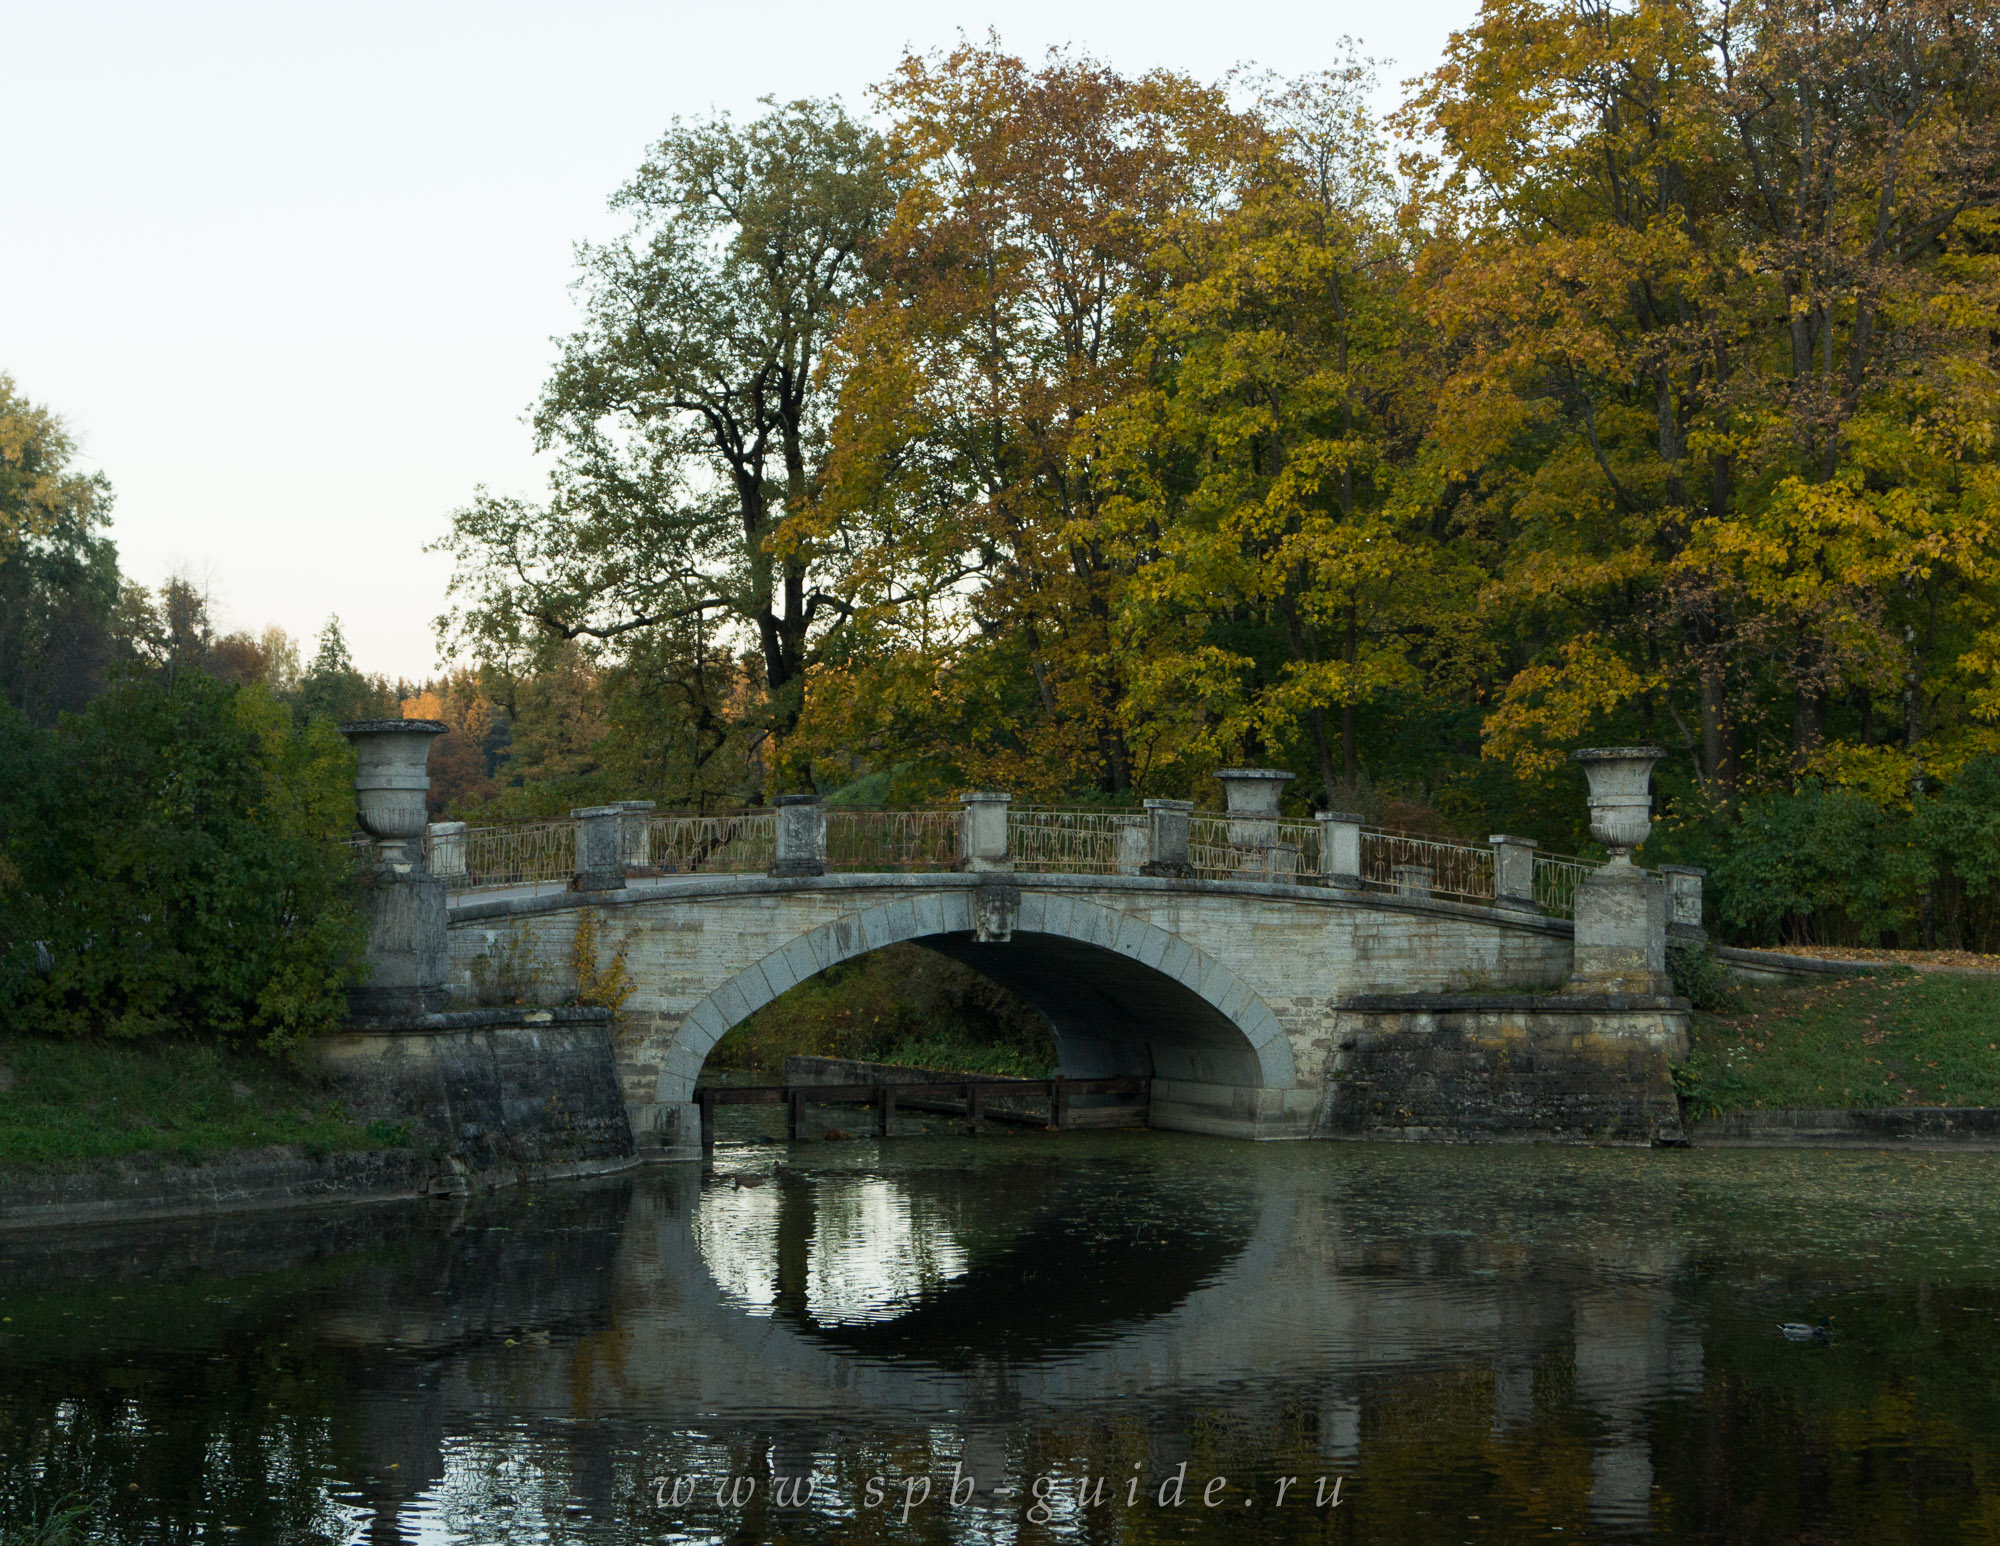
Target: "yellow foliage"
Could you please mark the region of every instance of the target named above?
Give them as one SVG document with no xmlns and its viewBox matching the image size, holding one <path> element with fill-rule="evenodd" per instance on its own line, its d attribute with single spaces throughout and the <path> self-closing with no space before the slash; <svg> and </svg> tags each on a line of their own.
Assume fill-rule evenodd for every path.
<svg viewBox="0 0 2000 1546">
<path fill-rule="evenodd" d="M 608 963 L 600 964 L 601 949 L 595 908 L 579 908 L 572 944 L 572 961 L 576 982 L 576 997 L 580 1004 L 607 1008 L 617 1012 L 636 988 L 626 964 L 631 942 L 629 936 L 619 942 L 610 955 Z"/>
</svg>

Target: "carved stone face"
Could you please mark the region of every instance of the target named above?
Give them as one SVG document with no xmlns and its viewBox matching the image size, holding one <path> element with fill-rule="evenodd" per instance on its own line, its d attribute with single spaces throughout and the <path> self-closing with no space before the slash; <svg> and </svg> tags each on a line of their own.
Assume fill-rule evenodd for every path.
<svg viewBox="0 0 2000 1546">
<path fill-rule="evenodd" d="M 1588 780 L 1592 838 L 1612 850 L 1615 860 L 1628 859 L 1631 850 L 1643 844 L 1650 831 L 1650 769 L 1665 753 L 1664 748 L 1654 747 L 1589 748 L 1573 753 L 1573 759 L 1581 764 Z"/>
</svg>

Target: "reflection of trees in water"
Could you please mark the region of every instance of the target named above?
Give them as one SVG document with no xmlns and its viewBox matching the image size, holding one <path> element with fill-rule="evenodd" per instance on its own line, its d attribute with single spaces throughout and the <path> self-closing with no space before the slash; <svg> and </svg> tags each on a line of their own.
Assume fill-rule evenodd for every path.
<svg viewBox="0 0 2000 1546">
<path fill-rule="evenodd" d="M 686 1254 L 699 1185 L 691 1174 L 488 1198 L 460 1210 L 390 1209 L 69 1237 L 64 1249 L 8 1240 L 0 1350 L 0 1520 L 18 1525 L 30 1477 L 101 1500 L 100 1536 L 119 1543 L 195 1537 L 302 1543 L 367 1518 L 376 1541 L 411 1539 L 427 1514 L 471 1541 L 599 1532 L 606 1541 L 656 1540 L 678 1521 L 741 1539 L 843 1540 L 867 1476 L 1049 1475 L 1072 1492 L 1080 1477 L 1228 1476 L 1235 1515 L 1139 1511 L 1115 1525 L 1119 1540 L 1238 1540 L 1245 1486 L 1265 1500 L 1280 1475 L 1349 1477 L 1341 1528 L 1385 1543 L 1651 1531 L 1656 1540 L 1976 1540 L 2000 1510 L 2000 1298 L 1992 1284 L 2000 1209 L 1946 1179 L 1926 1194 L 1903 1172 L 1863 1209 L 1828 1210 L 1840 1177 L 1777 1167 L 1722 1182 L 1678 1159 L 1353 1154 L 1302 1175 L 1299 1151 L 1242 1161 L 1214 1178 L 1065 1156 L 960 1169 L 891 1166 L 874 1175 L 766 1185 L 773 1313 L 760 1319 L 688 1296 L 704 1279 Z M 901 1238 L 931 1242 L 910 1294 L 878 1300 L 868 1281 L 814 1285 L 816 1241 L 864 1242 L 893 1193 Z M 911 1366 L 968 1395 L 961 1417 L 911 1416 L 879 1382 L 805 1393 L 809 1371 Z M 650 1478 L 689 1470 L 760 1478 L 759 1502 L 743 1514 L 652 1509 Z M 1028 1501 L 987 1495 L 966 1514 L 918 1514 L 909 1538 L 946 1541 L 1013 1532 Z M 697 1360 L 733 1324 L 747 1329 L 729 1356 L 754 1360 L 759 1335 L 810 1356 L 764 1386 Z M 1199 1369 L 1107 1401 L 1091 1373 L 1135 1358 Z M 818 1473 L 823 1513 L 768 1515 L 770 1478 Z M 1784 1344 L 1772 1323 L 1827 1309 L 1843 1330 L 1831 1348 Z M 636 1385 L 669 1335 L 696 1384 Z M 1324 1517 L 1256 1515 L 1260 1540 L 1318 1539 Z M 1050 1531 L 1059 1540 L 1102 1537 L 1110 1515 L 1067 1509 Z M 1200 1364 L 1230 1315 L 1262 1329 Z"/>
<path fill-rule="evenodd" d="M 745 1192 L 716 1185 L 701 1201 L 704 1224 L 711 1210 L 739 1227 L 697 1229 L 705 1252 L 728 1263 L 717 1275 L 755 1309 L 764 1309 L 822 1346 L 880 1359 L 915 1360 L 949 1369 L 1046 1356 L 1096 1342 L 1174 1310 L 1244 1250 L 1258 1219 L 1256 1193 L 1221 1176 L 1195 1194 L 1132 1167 L 1047 1161 L 897 1176 L 780 1174 L 772 1186 Z M 758 1279 L 753 1264 L 761 1254 L 766 1274 Z"/>
</svg>

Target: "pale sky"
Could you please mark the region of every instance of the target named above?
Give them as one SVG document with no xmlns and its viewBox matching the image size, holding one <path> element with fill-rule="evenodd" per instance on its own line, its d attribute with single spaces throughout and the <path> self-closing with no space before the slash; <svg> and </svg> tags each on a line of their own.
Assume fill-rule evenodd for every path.
<svg viewBox="0 0 2000 1546">
<path fill-rule="evenodd" d="M 1477 0 L 1410 0 L 1396 7 L 1070 2 L 699 5 L 606 1 L 312 5 L 4 0 L 7 218 L 0 226 L 0 370 L 63 417 L 117 492 L 113 531 L 125 572 L 149 586 L 178 570 L 208 584 L 226 627 L 280 626 L 308 641 L 337 612 L 361 669 L 418 678 L 438 664 L 430 621 L 442 608 L 447 563 L 422 551 L 478 486 L 538 499 L 544 484 L 522 421 L 575 318 L 573 243 L 617 232 L 604 203 L 674 115 L 754 111 L 759 96 L 839 95 L 858 111 L 906 45 L 924 51 L 997 27 L 1005 47 L 1032 59 L 1053 43 L 1082 47 L 1131 72 L 1162 65 L 1212 79 L 1241 62 L 1298 74 L 1336 61 L 1342 35 L 1354 35 L 1392 82 L 1430 69 L 1450 31 L 1471 21 Z"/>
</svg>

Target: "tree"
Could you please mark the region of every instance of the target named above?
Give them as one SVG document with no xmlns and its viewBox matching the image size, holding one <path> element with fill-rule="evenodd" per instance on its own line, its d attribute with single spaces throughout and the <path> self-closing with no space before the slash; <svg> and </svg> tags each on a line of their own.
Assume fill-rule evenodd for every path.
<svg viewBox="0 0 2000 1546">
<path fill-rule="evenodd" d="M 1917 0 L 1868 7 L 1783 0 L 1738 7 L 1646 0 L 1628 9 L 1563 0 L 1491 0 L 1413 104 L 1407 122 L 1444 148 L 1417 161 L 1412 218 L 1431 224 L 1419 278 L 1456 365 L 1441 395 L 1436 449 L 1464 532 L 1490 545 L 1496 571 L 1487 626 L 1511 656 L 1488 744 L 1523 768 L 1546 765 L 1584 732 L 1677 740 L 1712 798 L 1727 803 L 1746 776 L 1788 777 L 1885 746 L 1877 704 L 1896 695 L 1956 698 L 1960 727 L 1980 666 L 1969 646 L 1991 611 L 1996 551 L 1987 515 L 1997 286 L 1992 257 L 1994 16 Z"/>
<path fill-rule="evenodd" d="M 119 580 L 114 546 L 101 534 L 111 503 L 110 486 L 101 474 L 85 475 L 73 469 L 75 446 L 58 418 L 20 395 L 12 378 L 0 372 L 0 700 L 23 711 L 35 725 L 51 724 L 59 711 L 79 709 L 100 686 L 119 653 Z"/>
<path fill-rule="evenodd" d="M 385 682 L 366 677 L 354 667 L 337 614 L 328 619 L 316 641 L 313 659 L 299 680 L 296 700 L 299 713 L 307 719 L 321 718 L 333 724 L 367 718 L 398 717 L 396 699 Z"/>
<path fill-rule="evenodd" d="M 790 530 L 794 540 L 843 557 L 861 636 L 828 665 L 821 743 L 900 742 L 903 754 L 928 755 L 974 779 L 1044 790 L 1084 778 L 1107 795 L 1131 790 L 1135 759 L 1117 708 L 1126 693 L 1111 623 L 1126 570 L 1104 549 L 1097 523 L 1107 493 L 1096 460 L 1091 417 L 1123 392 L 1145 331 L 1129 304 L 1162 284 L 1156 250 L 1183 212 L 1219 207 L 1259 144 L 1254 123 L 1229 109 L 1223 92 L 1162 71 L 1132 81 L 1094 60 L 1055 53 L 1036 71 L 991 43 L 929 58 L 907 56 L 879 99 L 896 118 L 888 142 L 901 197 L 877 251 L 882 292 L 855 312 L 839 343 L 842 397 L 825 497 Z"/>
<path fill-rule="evenodd" d="M 6 563 L 15 545 L 27 537 L 48 532 L 63 522 L 86 532 L 103 523 L 109 510 L 110 489 L 102 474 L 85 475 L 71 467 L 76 448 L 63 423 L 44 406 L 33 404 L 21 395 L 12 376 L 0 371 L 0 563 Z"/>
<path fill-rule="evenodd" d="M 198 669 L 153 672 L 116 684 L 50 731 L 35 731 L 9 710 L 0 714 L 0 766 L 11 773 L 0 793 L 0 1008 L 10 1022 L 53 1034 L 175 1035 L 257 1042 L 275 1050 L 336 1026 L 344 1016 L 346 977 L 362 945 L 363 925 L 353 903 L 354 865 L 342 842 L 352 826 L 352 753 L 324 720 L 296 729 L 285 709 L 260 687 L 229 688 Z"/>
<path fill-rule="evenodd" d="M 1120 714 L 1134 737 L 1176 726 L 1194 772 L 1303 744 L 1326 800 L 1351 805 L 1360 774 L 1359 709 L 1394 693 L 1420 694 L 1447 681 L 1471 584 L 1431 529 L 1429 503 L 1409 483 L 1429 415 L 1422 327 L 1407 305 L 1407 253 L 1387 218 L 1389 181 L 1365 100 L 1372 80 L 1363 61 L 1271 93 L 1261 110 L 1274 135 L 1268 155 L 1233 210 L 1186 220 L 1165 249 L 1170 284 L 1138 308 L 1148 332 L 1133 389 L 1094 416 L 1108 496 L 1098 527 L 1104 546 L 1136 566 L 1120 610 L 1119 645 L 1132 686 Z"/>
<path fill-rule="evenodd" d="M 547 507 L 483 495 L 456 516 L 444 546 L 459 561 L 452 591 L 463 599 L 443 628 L 489 660 L 531 658 L 536 639 L 617 641 L 675 627 L 745 632 L 762 674 L 762 703 L 728 704 L 726 712 L 756 716 L 781 748 L 802 710 L 805 677 L 823 637 L 849 614 L 848 602 L 820 586 L 810 545 L 773 543 L 780 521 L 808 506 L 821 479 L 828 389 L 819 383 L 828 338 L 868 285 L 862 259 L 891 202 L 879 141 L 833 102 L 801 101 L 771 108 L 751 123 L 677 121 L 612 204 L 635 215 L 627 239 L 582 251 L 588 326 L 568 341 L 536 416 L 538 445 L 562 455 Z M 778 758 L 781 779 L 808 776 Z"/>
</svg>

